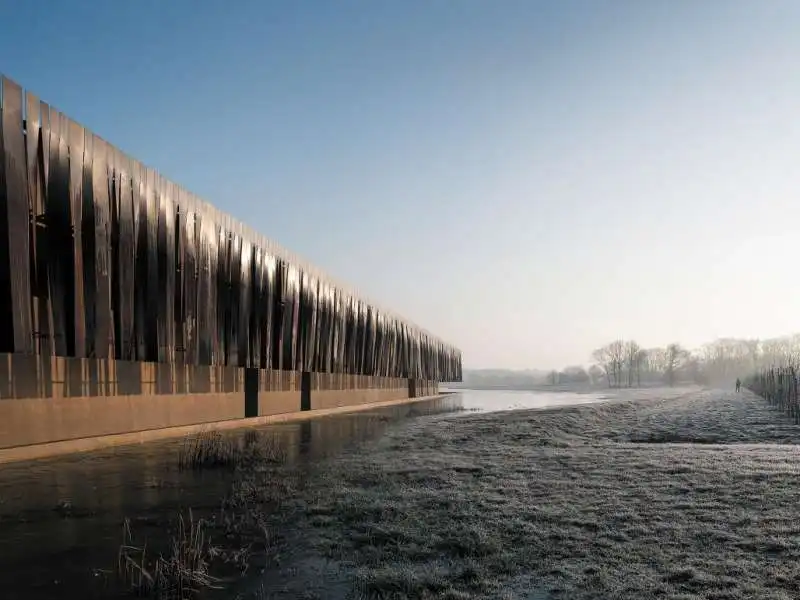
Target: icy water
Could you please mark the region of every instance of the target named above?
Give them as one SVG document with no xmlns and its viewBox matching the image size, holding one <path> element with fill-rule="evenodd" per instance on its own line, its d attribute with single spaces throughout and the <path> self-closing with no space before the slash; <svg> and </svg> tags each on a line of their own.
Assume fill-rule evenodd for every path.
<svg viewBox="0 0 800 600">
<path fill-rule="evenodd" d="M 106 580 L 115 569 L 124 519 L 129 518 L 134 529 L 147 535 L 159 535 L 179 511 L 213 512 L 229 488 L 232 475 L 225 471 L 181 471 L 177 468 L 179 451 L 184 442 L 180 439 L 0 466 L 0 588 L 4 599 L 75 597 L 107 597 Z M 262 428 L 275 434 L 285 450 L 289 463 L 311 464 L 325 456 L 347 451 L 348 446 L 380 437 L 386 429 L 404 421 L 444 413 L 463 414 L 464 409 L 474 412 L 538 408 L 602 401 L 603 395 L 496 391 L 463 391 L 434 400 Z M 245 432 L 233 432 L 232 436 L 243 436 Z"/>
<path fill-rule="evenodd" d="M 465 410 L 473 412 L 492 412 L 514 410 L 524 410 L 559 407 L 600 402 L 610 398 L 609 394 L 595 393 L 550 392 L 501 390 L 466 390 L 458 392 L 461 407 Z"/>
</svg>

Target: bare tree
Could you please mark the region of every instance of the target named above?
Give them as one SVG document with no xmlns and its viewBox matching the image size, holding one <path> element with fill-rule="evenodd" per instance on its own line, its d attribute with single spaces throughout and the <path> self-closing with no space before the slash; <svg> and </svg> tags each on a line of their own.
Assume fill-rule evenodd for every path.
<svg viewBox="0 0 800 600">
<path fill-rule="evenodd" d="M 665 374 L 666 376 L 667 382 L 670 386 L 674 386 L 677 371 L 680 369 L 689 357 L 689 352 L 676 343 L 672 343 L 667 348 L 667 361 Z"/>
<path fill-rule="evenodd" d="M 645 365 L 647 360 L 647 350 L 640 348 L 637 353 L 636 358 L 636 374 L 637 386 L 641 388 L 641 376 L 643 365 Z"/>
<path fill-rule="evenodd" d="M 771 364 L 782 364 L 779 362 L 793 355 L 791 349 L 793 345 L 790 337 L 767 340 L 760 344 L 753 341 L 734 338 L 721 338 L 704 345 L 701 349 L 700 354 L 705 379 L 710 383 L 728 385 L 737 377 L 745 376 L 753 370 L 753 361 L 759 359 L 759 353 L 770 357 Z"/>
<path fill-rule="evenodd" d="M 621 387 L 623 384 L 623 375 L 626 363 L 626 344 L 622 339 L 618 339 L 594 351 L 592 356 L 598 365 L 605 371 L 609 387 Z"/>
<path fill-rule="evenodd" d="M 613 373 L 613 367 L 610 356 L 608 346 L 604 346 L 597 349 L 592 353 L 593 360 L 598 364 L 594 365 L 601 369 L 605 374 L 609 387 L 613 387 L 612 381 Z"/>
<path fill-rule="evenodd" d="M 747 340 L 743 340 L 743 345 L 745 346 L 748 358 L 748 368 L 754 373 L 759 367 L 761 348 L 761 342 L 757 339 L 749 339 Z"/>
<path fill-rule="evenodd" d="M 604 369 L 600 365 L 594 364 L 588 369 L 588 373 L 590 380 L 593 385 L 598 383 L 604 377 L 606 373 Z"/>
<path fill-rule="evenodd" d="M 640 379 L 641 361 L 643 358 L 642 350 L 638 343 L 634 341 L 625 342 L 624 353 L 624 358 L 627 369 L 627 386 L 631 388 L 635 379 L 640 386 Z"/>
<path fill-rule="evenodd" d="M 666 370 L 667 362 L 667 352 L 666 348 L 657 347 L 645 350 L 645 358 L 643 362 L 643 369 L 647 378 L 651 381 L 663 381 Z"/>
<path fill-rule="evenodd" d="M 800 365 L 800 333 L 765 340 L 734 338 L 721 338 L 708 343 L 694 351 L 689 351 L 676 342 L 664 348 L 641 349 L 636 342 L 619 339 L 598 349 L 592 354 L 596 371 L 602 370 L 610 387 L 641 385 L 643 380 L 664 382 L 674 386 L 680 378 L 705 384 L 730 385 L 736 377 L 743 379 L 767 367 L 791 367 Z M 590 372 L 594 382 L 600 377 Z"/>
<path fill-rule="evenodd" d="M 688 353 L 683 365 L 683 370 L 690 381 L 697 383 L 703 383 L 705 382 L 702 370 L 702 365 L 698 356 L 690 351 Z"/>
<path fill-rule="evenodd" d="M 625 360 L 625 343 L 621 338 L 612 342 L 608 346 L 608 351 L 614 374 L 614 379 L 616 383 L 616 387 L 622 387 L 622 377 Z"/>
</svg>

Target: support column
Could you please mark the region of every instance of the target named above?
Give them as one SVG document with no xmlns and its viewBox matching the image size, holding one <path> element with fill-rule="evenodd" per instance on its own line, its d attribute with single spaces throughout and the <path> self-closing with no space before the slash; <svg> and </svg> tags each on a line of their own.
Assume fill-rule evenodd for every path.
<svg viewBox="0 0 800 600">
<path fill-rule="evenodd" d="M 244 400 L 245 402 L 244 413 L 245 418 L 250 418 L 259 416 L 259 368 L 245 368 L 244 377 Z"/>
<path fill-rule="evenodd" d="M 301 411 L 311 411 L 311 374 L 308 370 L 301 373 Z"/>
</svg>

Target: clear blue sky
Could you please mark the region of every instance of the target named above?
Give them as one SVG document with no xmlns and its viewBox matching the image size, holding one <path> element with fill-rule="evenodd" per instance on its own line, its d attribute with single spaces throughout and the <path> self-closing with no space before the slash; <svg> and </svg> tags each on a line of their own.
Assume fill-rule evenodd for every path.
<svg viewBox="0 0 800 600">
<path fill-rule="evenodd" d="M 800 276 L 796 275 L 800 246 L 800 4 L 794 0 L 551 1 L 521 0 L 339 1 L 173 0 L 30 2 L 0 0 L 0 69 L 101 136 L 379 301 L 462 348 L 466 366 L 547 367 L 586 361 L 592 349 L 620 335 L 650 346 L 680 340 L 691 346 L 721 335 L 769 336 L 800 329 Z"/>
</svg>

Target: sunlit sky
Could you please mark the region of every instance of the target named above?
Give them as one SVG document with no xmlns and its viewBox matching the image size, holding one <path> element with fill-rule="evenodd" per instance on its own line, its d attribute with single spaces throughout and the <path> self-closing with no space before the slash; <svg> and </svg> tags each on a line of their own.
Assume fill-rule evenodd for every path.
<svg viewBox="0 0 800 600">
<path fill-rule="evenodd" d="M 588 361 L 592 349 L 620 335 L 650 347 L 678 340 L 691 347 L 720 336 L 767 337 L 800 330 L 800 6 L 796 0 L 547 1 L 520 0 L 232 2 L 195 0 L 81 1 L 48 4 L 0 0 L 0 70 L 111 142 L 373 298 L 463 349 L 466 367 L 547 368 Z"/>
</svg>

